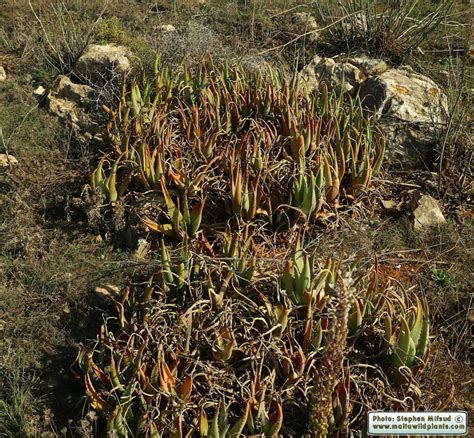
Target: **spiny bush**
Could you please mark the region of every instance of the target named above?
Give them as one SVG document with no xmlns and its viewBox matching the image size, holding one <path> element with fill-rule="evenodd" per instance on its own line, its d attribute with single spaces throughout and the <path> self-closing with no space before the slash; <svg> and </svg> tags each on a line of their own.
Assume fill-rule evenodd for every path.
<svg viewBox="0 0 474 438">
<path fill-rule="evenodd" d="M 208 223 L 222 222 L 234 217 L 245 224 L 264 217 L 273 226 L 317 217 L 324 207 L 333 205 L 344 199 L 352 199 L 369 185 L 372 177 L 380 169 L 384 154 L 383 137 L 371 116 L 366 114 L 357 99 L 345 100 L 323 88 L 321 92 L 308 93 L 295 75 L 289 81 L 273 68 L 252 76 L 239 66 L 230 67 L 226 64 L 218 68 L 211 63 L 193 70 L 184 67 L 174 72 L 157 60 L 152 81 L 144 75 L 129 86 L 124 85 L 119 105 L 116 109 L 105 108 L 109 115 L 106 138 L 111 150 L 104 154 L 90 181 L 91 189 L 101 191 L 108 202 L 114 203 L 129 196 L 130 192 L 155 190 L 162 193 L 165 200 L 167 221 L 158 223 L 148 220 L 147 224 L 152 230 L 169 235 L 196 234 L 203 213 Z"/>
<path fill-rule="evenodd" d="M 390 377 L 385 391 L 389 392 L 404 384 L 413 384 L 413 374 L 426 356 L 428 315 L 418 301 L 414 306 L 408 294 L 389 285 L 381 286 L 376 268 L 359 278 L 341 274 L 341 263 L 330 260 L 317 264 L 297 242 L 289 261 L 278 260 L 272 263 L 260 262 L 250 281 L 242 285 L 239 269 L 233 269 L 226 258 L 206 257 L 188 247 L 185 239 L 184 246 L 173 254 L 162 241 L 158 266 L 148 278 L 126 287 L 121 297 L 116 301 L 117 314 L 106 321 L 95 344 L 81 349 L 78 361 L 92 406 L 107 419 L 107 430 L 123 437 L 159 436 L 214 436 L 218 437 L 261 434 L 265 436 L 302 436 L 306 433 L 346 433 L 358 404 L 367 408 L 398 407 L 395 397 L 387 398 L 385 406 L 376 405 L 364 396 L 364 379 L 350 372 L 363 364 L 375 368 L 368 380 L 382 370 Z M 292 293 L 296 288 L 305 298 L 297 303 Z M 289 286 L 288 262 L 294 267 Z M 362 429 L 360 421 L 350 427 Z"/>
</svg>

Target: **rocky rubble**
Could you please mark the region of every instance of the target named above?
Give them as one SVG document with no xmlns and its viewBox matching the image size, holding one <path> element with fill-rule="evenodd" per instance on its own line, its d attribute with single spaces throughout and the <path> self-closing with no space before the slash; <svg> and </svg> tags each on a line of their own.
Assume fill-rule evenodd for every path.
<svg viewBox="0 0 474 438">
<path fill-rule="evenodd" d="M 447 106 L 447 97 L 436 83 L 427 77 L 416 73 L 409 67 L 392 68 L 382 60 L 368 58 L 364 56 L 351 58 L 325 58 L 317 56 L 300 72 L 300 77 L 306 81 L 309 89 L 318 88 L 323 82 L 332 90 L 360 96 L 365 106 L 376 114 L 386 134 L 387 142 L 386 156 L 391 163 L 410 169 L 424 167 L 435 158 L 434 150 L 440 131 L 446 122 Z"/>
<path fill-rule="evenodd" d="M 412 212 L 413 226 L 415 230 L 422 230 L 429 227 L 445 224 L 446 221 L 442 213 L 437 200 L 430 196 L 425 194 L 418 194 L 413 197 L 410 207 Z"/>
<path fill-rule="evenodd" d="M 7 168 L 11 166 L 14 166 L 18 164 L 18 161 L 13 155 L 3 154 L 4 153 L 0 154 L 0 168 Z"/>
<path fill-rule="evenodd" d="M 133 66 L 131 54 L 127 48 L 114 45 L 90 45 L 85 50 L 75 66 L 73 77 L 61 75 L 57 77 L 47 96 L 48 107 L 50 111 L 64 121 L 73 131 L 76 138 L 86 143 L 94 139 L 100 139 L 100 129 L 103 116 L 101 106 L 104 100 L 111 99 L 106 94 L 113 94 L 113 90 L 120 84 L 123 76 L 129 74 Z"/>
<path fill-rule="evenodd" d="M 67 125 L 71 127 L 79 139 L 87 141 L 92 139 L 99 131 L 99 126 L 93 115 L 96 109 L 97 93 L 93 88 L 87 85 L 73 83 L 69 77 L 60 74 L 56 79 L 48 95 L 48 103 L 50 112 L 62 119 Z"/>
</svg>

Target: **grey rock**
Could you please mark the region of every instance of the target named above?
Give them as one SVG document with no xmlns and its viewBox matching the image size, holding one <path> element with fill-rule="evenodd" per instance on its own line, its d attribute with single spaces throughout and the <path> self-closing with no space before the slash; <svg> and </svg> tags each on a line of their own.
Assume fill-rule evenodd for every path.
<svg viewBox="0 0 474 438">
<path fill-rule="evenodd" d="M 413 220 L 413 225 L 415 230 L 421 230 L 430 227 L 447 223 L 436 200 L 429 195 L 417 194 L 412 200 L 411 205 Z"/>
<path fill-rule="evenodd" d="M 128 74 L 132 68 L 131 54 L 127 48 L 114 45 L 89 45 L 79 59 L 74 70 L 75 77 L 79 78 L 82 83 L 74 83 L 68 76 L 59 75 L 48 94 L 48 103 L 50 111 L 72 127 L 75 137 L 82 142 L 88 142 L 93 139 L 100 140 L 100 127 L 104 125 L 104 115 L 101 108 L 104 103 L 109 105 L 113 102 L 117 88 L 121 81 L 123 76 Z"/>
<path fill-rule="evenodd" d="M 334 58 L 326 58 L 315 56 L 310 63 L 303 68 L 300 74 L 300 78 L 306 82 L 307 87 L 309 91 L 319 88 L 322 83 L 326 83 L 329 89 L 339 92 L 351 92 L 356 87 L 360 86 L 365 79 L 359 68 L 352 64 L 347 62 L 338 63 Z"/>
<path fill-rule="evenodd" d="M 442 123 L 447 107 L 447 100 L 439 86 L 427 77 L 413 72 L 405 69 L 391 69 L 374 78 L 369 79 L 362 88 L 361 94 L 367 107 L 374 111 L 381 117 L 393 117 L 407 121 L 418 121 L 426 123 Z"/>
<path fill-rule="evenodd" d="M 87 85 L 79 84 L 75 84 L 66 76 L 60 74 L 56 79 L 51 89 L 48 94 L 48 105 L 50 112 L 54 114 L 61 119 L 67 124 L 72 127 L 77 137 L 82 140 L 87 141 L 92 139 L 99 131 L 100 125 L 92 118 L 91 113 L 97 108 L 97 94 L 95 90 Z"/>
<path fill-rule="evenodd" d="M 12 166 L 14 166 L 18 164 L 18 160 L 12 155 L 4 154 L 0 154 L 0 168 L 6 168 Z"/>
<path fill-rule="evenodd" d="M 387 158 L 393 163 L 398 163 L 406 168 L 414 168 L 422 166 L 433 159 L 433 149 L 438 139 L 440 130 L 446 124 L 447 104 L 447 98 L 438 85 L 427 77 L 413 72 L 409 69 L 391 69 L 364 82 L 359 90 L 365 106 L 376 114 L 384 129 L 387 141 Z"/>
<path fill-rule="evenodd" d="M 91 84 L 103 84 L 117 77 L 121 78 L 132 70 L 132 56 L 129 50 L 125 47 L 112 44 L 107 45 L 91 45 L 87 46 L 84 52 L 77 61 L 74 72 L 82 80 Z"/>
</svg>

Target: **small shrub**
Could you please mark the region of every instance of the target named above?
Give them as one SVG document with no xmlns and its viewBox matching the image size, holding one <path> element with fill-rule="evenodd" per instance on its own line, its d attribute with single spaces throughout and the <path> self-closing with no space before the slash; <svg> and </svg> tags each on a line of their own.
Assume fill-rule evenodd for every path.
<svg viewBox="0 0 474 438">
<path fill-rule="evenodd" d="M 453 283 L 453 279 L 451 275 L 447 272 L 443 270 L 435 268 L 431 268 L 429 272 L 430 272 L 430 274 L 431 280 L 438 284 L 440 286 L 444 288 L 449 286 Z"/>
<path fill-rule="evenodd" d="M 226 50 L 222 42 L 222 38 L 211 29 L 201 24 L 194 22 L 189 22 L 187 25 L 174 32 L 169 32 L 162 36 L 158 44 L 158 48 L 163 60 L 174 66 L 178 66 L 183 62 L 189 65 L 196 66 L 200 64 L 211 56 L 216 59 L 223 58 Z"/>
<path fill-rule="evenodd" d="M 104 19 L 99 22 L 98 29 L 98 33 L 99 43 L 104 44 L 113 43 L 119 45 L 127 45 L 129 38 L 126 33 L 123 29 L 120 21 L 117 17 L 113 17 L 108 19 Z"/>
</svg>

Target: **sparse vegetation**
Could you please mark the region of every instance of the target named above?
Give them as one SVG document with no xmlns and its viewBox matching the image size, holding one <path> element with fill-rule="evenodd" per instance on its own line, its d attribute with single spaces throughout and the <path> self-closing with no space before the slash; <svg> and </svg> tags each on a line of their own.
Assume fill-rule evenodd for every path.
<svg viewBox="0 0 474 438">
<path fill-rule="evenodd" d="M 0 152 L 15 155 L 19 165 L 0 167 L 0 437 L 100 437 L 108 431 L 113 436 L 276 436 L 338 436 L 364 430 L 367 410 L 458 409 L 472 411 L 468 375 L 472 365 L 472 203 L 472 63 L 468 1 L 417 2 L 365 1 L 304 3 L 296 0 L 228 1 L 223 0 L 111 2 L 76 0 L 0 0 L 0 63 L 7 77 L 0 85 Z M 449 102 L 448 124 L 440 137 L 433 171 L 395 172 L 381 164 L 385 142 L 374 117 L 364 112 L 357 99 L 342 99 L 325 89 L 307 93 L 296 72 L 315 55 L 363 53 L 397 64 L 405 61 L 443 86 Z M 104 91 L 115 98 L 105 99 L 103 142 L 84 144 L 47 112 L 46 98 L 32 94 L 38 84 L 48 88 L 59 73 L 74 77 L 75 62 L 89 42 L 125 45 L 136 55 L 138 67 L 122 88 Z M 440 200 L 449 224 L 423 232 L 414 231 L 404 209 L 414 190 L 431 194 Z M 319 28 L 311 33 L 300 24 L 305 13 L 315 17 Z"/>
<path fill-rule="evenodd" d="M 31 423 L 35 417 L 36 410 L 41 403 L 40 399 L 36 399 L 32 392 L 37 381 L 34 375 L 28 375 L 21 363 L 7 364 L 8 359 L 8 352 L 6 349 L 2 351 L 5 356 L 1 365 L 0 372 L 0 376 L 2 400 L 0 400 L 0 424 L 2 432 L 2 436 L 9 438 L 15 438 L 21 436 L 31 436 L 35 425 Z M 19 360 L 19 354 L 14 359 Z"/>
<path fill-rule="evenodd" d="M 433 3 L 432 8 L 424 8 L 421 1 L 415 0 L 387 1 L 365 0 L 355 0 L 347 2 L 347 6 L 342 2 L 337 2 L 337 6 L 331 2 L 326 2 L 325 7 L 320 10 L 322 18 L 331 16 L 338 23 L 329 30 L 336 51 L 363 51 L 379 58 L 385 58 L 397 63 L 402 62 L 414 52 L 442 23 L 447 21 L 453 5 L 454 0 L 443 0 Z"/>
</svg>

